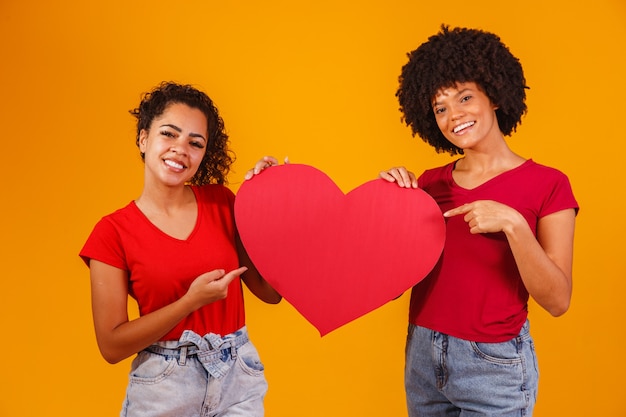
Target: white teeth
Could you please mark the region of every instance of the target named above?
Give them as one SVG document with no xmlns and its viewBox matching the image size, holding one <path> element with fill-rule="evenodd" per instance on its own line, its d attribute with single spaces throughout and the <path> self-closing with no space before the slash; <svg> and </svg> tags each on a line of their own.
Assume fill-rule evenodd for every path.
<svg viewBox="0 0 626 417">
<path fill-rule="evenodd" d="M 173 161 L 169 160 L 164 160 L 165 164 L 174 168 L 179 169 L 183 169 L 184 167 L 183 165 Z"/>
<path fill-rule="evenodd" d="M 473 120 L 472 122 L 467 122 L 457 126 L 453 129 L 454 134 L 455 133 L 457 133 L 462 130 L 473 125 L 474 124 Z"/>
</svg>

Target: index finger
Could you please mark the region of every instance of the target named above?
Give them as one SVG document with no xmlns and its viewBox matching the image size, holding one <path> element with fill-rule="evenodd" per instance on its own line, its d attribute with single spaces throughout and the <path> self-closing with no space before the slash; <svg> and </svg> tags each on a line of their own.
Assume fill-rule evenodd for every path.
<svg viewBox="0 0 626 417">
<path fill-rule="evenodd" d="M 231 280 L 247 271 L 249 269 L 245 266 L 243 266 L 228 272 L 222 279 L 227 278 Z"/>
<path fill-rule="evenodd" d="M 450 217 L 455 216 L 460 214 L 464 214 L 470 211 L 471 207 L 468 203 L 467 203 L 453 209 L 447 211 L 443 213 L 444 218 L 445 217 Z"/>
<path fill-rule="evenodd" d="M 232 281 L 243 273 L 249 268 L 246 267 L 240 267 L 240 268 L 230 271 L 229 272 L 214 280 L 213 283 L 217 284 L 225 288 L 229 286 Z"/>
</svg>

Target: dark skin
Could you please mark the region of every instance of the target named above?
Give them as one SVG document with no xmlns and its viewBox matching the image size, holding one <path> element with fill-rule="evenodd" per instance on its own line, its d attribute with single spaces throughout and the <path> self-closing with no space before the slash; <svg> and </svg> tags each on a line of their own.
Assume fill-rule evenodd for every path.
<svg viewBox="0 0 626 417">
<path fill-rule="evenodd" d="M 515 209 L 495 201 L 487 200 L 477 200 L 443 213 L 445 217 L 462 216 L 472 234 L 503 232 L 506 236 L 526 289 L 536 302 L 554 316 L 562 315 L 568 310 L 572 293 L 572 273 L 575 214 L 574 208 L 556 212 L 539 219 L 535 237 L 524 217 Z M 497 123 L 496 112 L 497 108 L 475 83 L 458 83 L 453 87 L 439 89 L 433 100 L 432 105 L 439 128 L 448 141 L 463 150 L 464 157 L 457 161 L 452 177 L 459 186 L 469 189 L 475 188 L 500 174 L 524 163 L 525 159 L 516 154 L 509 148 Z M 416 176 L 404 167 L 396 167 L 380 173 L 381 178 L 407 188 L 418 188 Z"/>
</svg>

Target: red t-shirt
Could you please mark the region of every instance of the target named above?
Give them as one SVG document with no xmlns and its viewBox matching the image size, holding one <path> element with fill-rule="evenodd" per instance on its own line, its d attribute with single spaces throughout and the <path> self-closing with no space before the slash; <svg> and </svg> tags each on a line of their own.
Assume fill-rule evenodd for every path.
<svg viewBox="0 0 626 417">
<path fill-rule="evenodd" d="M 431 273 L 412 289 L 409 319 L 411 323 L 460 338 L 477 342 L 494 343 L 510 340 L 518 334 L 527 317 L 527 304 L 529 295 L 522 281 L 506 237 L 504 233 L 471 234 L 463 216 L 456 216 L 446 219 L 446 241 L 440 260 Z M 535 235 L 538 221 L 541 217 L 566 209 L 578 209 L 568 178 L 559 171 L 528 160 L 520 166 L 502 174 L 473 189 L 465 189 L 455 184 L 452 175 L 455 163 L 425 171 L 418 180 L 419 186 L 433 197 L 443 212 L 475 200 L 494 200 L 512 207 L 521 213 Z"/>
<path fill-rule="evenodd" d="M 181 240 L 167 235 L 150 222 L 133 201 L 123 208 L 102 218 L 96 225 L 79 254 L 88 265 L 91 258 L 129 272 L 129 293 L 138 303 L 140 315 L 148 314 L 181 298 L 187 291 L 192 281 L 203 273 L 216 269 L 233 270 L 240 266 L 234 241 L 235 227 L 233 212 L 234 194 L 226 187 L 219 185 L 209 185 L 200 187 L 192 187 L 198 205 L 198 214 L 195 227 L 187 239 Z M 207 305 L 193 312 L 160 340 L 178 340 L 184 330 L 191 330 L 201 335 L 212 333 L 226 335 L 242 328 L 245 322 L 243 296 L 240 280 L 235 278 L 230 285 L 227 298 Z"/>
</svg>

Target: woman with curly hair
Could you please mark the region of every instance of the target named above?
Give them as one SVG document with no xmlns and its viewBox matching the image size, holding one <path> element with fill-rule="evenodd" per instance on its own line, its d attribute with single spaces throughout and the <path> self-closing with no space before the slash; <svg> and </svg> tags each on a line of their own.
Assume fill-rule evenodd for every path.
<svg viewBox="0 0 626 417">
<path fill-rule="evenodd" d="M 206 94 L 189 85 L 162 83 L 143 97 L 138 108 L 130 112 L 137 118 L 137 145 L 144 163 L 144 187 L 139 197 L 124 207 L 104 217 L 97 223 L 79 254 L 90 268 L 94 327 L 100 352 L 109 363 L 116 363 L 135 354 L 121 416 L 260 416 L 264 414 L 263 400 L 267 385 L 257 351 L 249 340 L 245 324 L 243 294 L 239 276 L 257 297 L 268 303 L 278 303 L 282 298 L 257 272 L 239 241 L 233 215 L 234 194 L 224 186 L 233 157 L 228 148 L 228 137 L 217 109 Z M 139 318 L 128 320 L 127 301 L 129 295 L 135 299 L 139 308 Z"/>
<path fill-rule="evenodd" d="M 442 27 L 441 31 L 408 55 L 409 61 L 402 69 L 397 95 L 406 124 L 437 151 L 461 156 L 443 167 L 427 170 L 418 178 L 404 167 L 393 168 L 379 174 L 382 178 L 407 188 L 420 188 L 429 193 L 439 205 L 446 220 L 446 241 L 440 260 L 431 273 L 412 289 L 406 352 L 405 384 L 409 416 L 531 416 L 537 395 L 538 368 L 527 316 L 529 295 L 554 317 L 567 312 L 571 298 L 574 226 L 578 206 L 567 177 L 559 171 L 524 158 L 511 150 L 504 139 L 516 129 L 526 111 L 525 96 L 526 86 L 521 64 L 495 34 L 475 29 Z"/>
</svg>

